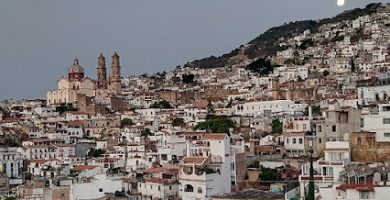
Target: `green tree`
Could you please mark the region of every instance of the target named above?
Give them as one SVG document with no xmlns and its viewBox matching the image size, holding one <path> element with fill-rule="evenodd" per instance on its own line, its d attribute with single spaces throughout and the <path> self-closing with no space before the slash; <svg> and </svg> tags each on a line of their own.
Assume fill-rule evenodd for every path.
<svg viewBox="0 0 390 200">
<path fill-rule="evenodd" d="M 67 104 L 64 103 L 60 104 L 60 105 L 56 107 L 56 112 L 59 112 L 61 114 L 65 112 L 72 111 L 77 111 L 77 108 L 75 108 L 74 109 L 73 104 L 69 103 Z"/>
<path fill-rule="evenodd" d="M 206 132 L 221 133 L 226 133 L 230 135 L 229 130 L 229 128 L 235 128 L 235 123 L 231 120 L 227 118 L 221 118 L 211 119 L 212 118 L 208 119 L 204 122 L 198 123 L 196 127 L 195 126 L 195 130 L 206 130 Z"/>
<path fill-rule="evenodd" d="M 315 116 L 321 116 L 322 114 L 320 107 L 320 106 L 313 105 L 309 105 L 312 107 L 312 115 Z M 308 110 L 309 107 L 308 106 L 305 110 L 304 115 L 307 116 L 309 115 Z"/>
<path fill-rule="evenodd" d="M 156 108 L 165 109 L 169 109 L 173 108 L 168 101 L 164 100 L 158 102 L 156 102 L 151 105 L 150 108 Z"/>
<path fill-rule="evenodd" d="M 120 123 L 121 128 L 122 128 L 127 125 L 133 125 L 133 123 L 131 119 L 129 118 L 125 118 L 121 120 L 121 125 Z"/>
<path fill-rule="evenodd" d="M 189 84 L 194 83 L 194 76 L 195 78 L 194 74 L 184 74 L 183 73 L 182 78 L 183 83 Z"/>
<path fill-rule="evenodd" d="M 324 71 L 323 72 L 323 76 L 325 77 L 329 75 L 330 73 L 330 72 L 326 70 Z"/>
<path fill-rule="evenodd" d="M 310 155 L 310 174 L 308 190 L 306 198 L 306 200 L 314 200 L 315 198 L 315 190 L 314 177 L 313 160 L 312 155 Z"/>
<path fill-rule="evenodd" d="M 257 73 L 263 76 L 267 75 L 273 72 L 273 70 L 274 66 L 271 64 L 270 60 L 267 60 L 263 58 L 261 58 L 254 61 L 246 66 L 246 69 L 251 71 L 255 73 Z"/>
<path fill-rule="evenodd" d="M 278 119 L 274 119 L 271 124 L 272 130 L 273 133 L 277 133 L 282 134 L 283 130 L 283 123 L 279 121 L 281 120 Z"/>
<path fill-rule="evenodd" d="M 176 118 L 172 121 L 172 126 L 177 127 L 177 126 L 181 126 L 185 125 L 185 122 L 183 118 L 178 118 L 180 117 Z"/>
<path fill-rule="evenodd" d="M 275 181 L 276 179 L 276 170 L 274 169 L 262 167 L 261 170 L 261 180 L 264 181 Z"/>
<path fill-rule="evenodd" d="M 145 128 L 141 133 L 142 138 L 143 137 L 144 137 L 148 138 L 146 137 L 150 136 L 154 135 L 149 128 Z"/>
<path fill-rule="evenodd" d="M 304 50 L 308 48 L 309 47 L 313 46 L 314 44 L 313 40 L 311 39 L 306 39 L 304 40 L 303 40 L 299 46 L 300 49 Z"/>
<path fill-rule="evenodd" d="M 101 157 L 101 155 L 105 153 L 105 150 L 99 149 L 98 149 L 91 148 L 89 152 L 88 151 L 88 156 L 91 157 Z"/>
<path fill-rule="evenodd" d="M 11 196 L 7 196 L 9 197 L 5 197 L 5 200 L 16 200 L 16 198 Z"/>
</svg>

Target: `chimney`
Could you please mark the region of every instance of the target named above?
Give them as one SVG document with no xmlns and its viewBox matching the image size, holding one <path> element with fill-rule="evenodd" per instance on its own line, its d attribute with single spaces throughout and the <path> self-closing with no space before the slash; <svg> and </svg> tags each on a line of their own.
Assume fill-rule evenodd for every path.
<svg viewBox="0 0 390 200">
<path fill-rule="evenodd" d="M 192 156 L 191 149 L 191 145 L 192 145 L 190 140 L 186 140 L 186 155 L 187 157 Z"/>
</svg>

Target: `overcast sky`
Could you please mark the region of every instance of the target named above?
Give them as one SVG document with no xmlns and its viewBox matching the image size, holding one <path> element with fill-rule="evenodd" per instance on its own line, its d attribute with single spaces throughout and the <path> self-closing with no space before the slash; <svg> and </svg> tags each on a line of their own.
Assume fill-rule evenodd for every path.
<svg viewBox="0 0 390 200">
<path fill-rule="evenodd" d="M 78 57 L 81 65 L 85 68 L 88 76 L 95 77 L 96 73 L 97 57 L 101 51 L 105 56 L 109 67 L 112 53 L 116 50 L 121 57 L 122 75 L 149 73 L 171 69 L 175 66 L 197 59 L 213 55 L 220 55 L 246 43 L 269 28 L 280 25 L 286 22 L 305 19 L 317 19 L 334 16 L 346 9 L 362 7 L 375 1 L 367 0 L 346 0 L 344 7 L 338 7 L 335 0 L 150 0 L 35 0 L 31 1 L 11 0 L 0 2 L 0 99 L 17 98 L 44 98 L 47 90 L 56 88 L 56 82 L 59 77 L 66 74 L 68 66 L 72 64 L 73 58 Z"/>
</svg>

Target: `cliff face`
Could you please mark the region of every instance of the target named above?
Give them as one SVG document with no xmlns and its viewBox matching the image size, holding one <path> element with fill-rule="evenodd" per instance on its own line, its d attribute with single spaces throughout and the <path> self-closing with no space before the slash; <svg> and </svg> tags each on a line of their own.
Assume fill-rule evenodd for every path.
<svg viewBox="0 0 390 200">
<path fill-rule="evenodd" d="M 275 55 L 277 51 L 282 50 L 277 41 L 281 38 L 289 38 L 306 30 L 309 30 L 313 33 L 317 32 L 319 27 L 323 25 L 333 23 L 342 22 L 346 20 L 353 20 L 361 16 L 368 15 L 376 12 L 380 9 L 384 9 L 387 7 L 380 3 L 374 3 L 372 4 L 368 4 L 364 9 L 357 8 L 352 10 L 346 11 L 332 18 L 328 18 L 317 21 L 310 20 L 291 22 L 287 24 L 269 29 L 265 32 L 252 40 L 246 45 L 235 49 L 228 53 L 218 57 L 212 56 L 199 60 L 195 60 L 191 62 L 186 64 L 186 66 L 192 66 L 200 68 L 210 68 L 223 67 L 227 65 L 232 58 L 240 54 L 244 54 L 247 58 L 251 59 L 258 58 L 264 58 L 270 56 Z"/>
</svg>

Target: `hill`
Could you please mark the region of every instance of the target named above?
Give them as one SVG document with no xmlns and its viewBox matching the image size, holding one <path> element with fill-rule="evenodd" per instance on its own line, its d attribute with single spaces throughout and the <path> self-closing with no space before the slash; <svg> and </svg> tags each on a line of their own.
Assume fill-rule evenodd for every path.
<svg viewBox="0 0 390 200">
<path fill-rule="evenodd" d="M 346 11 L 332 18 L 328 18 L 317 21 L 312 20 L 308 20 L 292 22 L 276 27 L 271 28 L 251 41 L 245 46 L 243 54 L 249 59 L 260 58 L 264 58 L 270 56 L 275 55 L 278 50 L 282 50 L 277 41 L 281 38 L 288 38 L 293 36 L 293 35 L 301 33 L 306 30 L 310 30 L 312 33 L 316 33 L 319 27 L 326 24 L 333 23 L 342 22 L 346 20 L 353 20 L 361 16 L 369 15 L 378 11 L 378 9 L 385 7 L 380 3 L 373 3 L 367 5 L 364 9 L 358 8 L 352 10 Z M 228 53 L 218 57 L 212 56 L 187 63 L 185 66 L 191 66 L 201 68 L 210 68 L 223 67 L 227 65 L 230 59 L 240 54 L 241 50 L 243 46 L 235 49 Z"/>
</svg>

